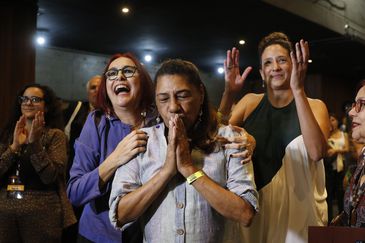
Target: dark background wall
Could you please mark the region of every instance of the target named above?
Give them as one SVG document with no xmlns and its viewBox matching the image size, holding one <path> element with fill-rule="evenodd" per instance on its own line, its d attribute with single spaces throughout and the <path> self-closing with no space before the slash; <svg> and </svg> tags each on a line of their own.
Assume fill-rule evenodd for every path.
<svg viewBox="0 0 365 243">
<path fill-rule="evenodd" d="M 0 126 L 2 126 L 11 112 L 10 110 L 17 92 L 23 84 L 34 82 L 35 66 L 35 50 L 32 39 L 36 30 L 37 10 L 37 5 L 35 0 L 8 0 L 4 1 L 0 1 L 0 70 L 1 78 L 0 101 L 0 111 L 1 117 L 0 122 Z"/>
</svg>

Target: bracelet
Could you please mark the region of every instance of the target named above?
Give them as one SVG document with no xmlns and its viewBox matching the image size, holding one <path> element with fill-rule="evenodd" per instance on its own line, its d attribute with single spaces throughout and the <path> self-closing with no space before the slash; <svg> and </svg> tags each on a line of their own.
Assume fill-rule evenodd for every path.
<svg viewBox="0 0 365 243">
<path fill-rule="evenodd" d="M 201 170 L 198 171 L 187 177 L 187 179 L 186 179 L 189 184 L 191 184 L 196 180 L 201 177 L 205 175 L 203 171 Z"/>
</svg>

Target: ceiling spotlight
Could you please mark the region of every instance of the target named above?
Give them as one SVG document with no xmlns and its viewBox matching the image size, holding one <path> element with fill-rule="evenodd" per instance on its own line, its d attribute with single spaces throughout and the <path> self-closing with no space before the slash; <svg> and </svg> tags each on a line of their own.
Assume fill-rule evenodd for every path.
<svg viewBox="0 0 365 243">
<path fill-rule="evenodd" d="M 217 70 L 219 74 L 225 73 L 224 72 L 224 68 L 223 67 L 219 67 Z"/>
<path fill-rule="evenodd" d="M 38 36 L 36 39 L 37 44 L 41 46 L 43 46 L 44 45 L 46 41 L 45 37 L 41 36 Z"/>
<path fill-rule="evenodd" d="M 145 54 L 144 59 L 146 62 L 151 62 L 152 58 L 152 56 L 150 55 L 146 55 Z"/>
<path fill-rule="evenodd" d="M 244 45 L 245 43 L 245 41 L 244 40 L 240 40 L 239 43 L 240 45 Z"/>
<path fill-rule="evenodd" d="M 123 14 L 125 14 L 129 13 L 130 9 L 127 7 L 123 7 L 121 11 L 122 11 Z"/>
<path fill-rule="evenodd" d="M 312 63 L 313 62 L 311 58 L 310 60 L 309 58 L 308 63 Z"/>
</svg>

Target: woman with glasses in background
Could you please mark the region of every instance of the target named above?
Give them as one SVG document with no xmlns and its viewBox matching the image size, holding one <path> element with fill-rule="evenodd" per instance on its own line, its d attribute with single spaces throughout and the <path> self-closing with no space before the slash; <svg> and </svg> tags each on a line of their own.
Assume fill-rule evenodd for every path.
<svg viewBox="0 0 365 243">
<path fill-rule="evenodd" d="M 80 219 L 78 242 L 121 242 L 121 232 L 116 230 L 111 226 L 108 215 L 109 210 L 108 203 L 112 179 L 117 168 L 127 162 L 145 149 L 147 141 L 147 134 L 139 129 L 145 126 L 153 117 L 153 85 L 150 76 L 137 59 L 130 53 L 114 55 L 109 61 L 104 71 L 98 93 L 97 110 L 89 114 L 79 137 L 74 143 L 75 155 L 70 172 L 70 178 L 67 189 L 68 195 L 73 205 L 78 206 L 84 205 L 84 209 Z"/>
<path fill-rule="evenodd" d="M 359 156 L 356 169 L 351 178 L 350 183 L 345 192 L 344 199 L 344 209 L 331 223 L 331 225 L 342 226 L 361 227 L 365 227 L 365 157 L 365 151 L 363 147 Z M 352 120 L 352 138 L 355 142 L 363 144 L 365 143 L 365 111 L 364 107 L 365 103 L 365 79 L 360 82 L 360 85 L 356 97 L 349 114 Z"/>
<path fill-rule="evenodd" d="M 67 160 L 66 137 L 62 130 L 62 114 L 54 92 L 46 86 L 31 83 L 21 90 L 12 115 L 5 128 L 1 131 L 0 140 L 0 242 L 61 242 L 62 229 L 76 222 L 71 205 L 67 198 L 65 188 L 65 172 Z"/>
</svg>

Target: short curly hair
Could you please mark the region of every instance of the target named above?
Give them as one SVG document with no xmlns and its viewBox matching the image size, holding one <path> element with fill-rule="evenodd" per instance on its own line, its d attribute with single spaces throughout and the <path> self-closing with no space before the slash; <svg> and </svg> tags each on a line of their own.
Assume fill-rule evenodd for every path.
<svg viewBox="0 0 365 243">
<path fill-rule="evenodd" d="M 262 54 L 267 47 L 272 45 L 277 44 L 281 46 L 287 50 L 289 55 L 293 50 L 293 45 L 286 34 L 282 32 L 273 32 L 263 38 L 259 43 L 258 48 L 258 52 L 260 63 L 261 63 Z"/>
</svg>

